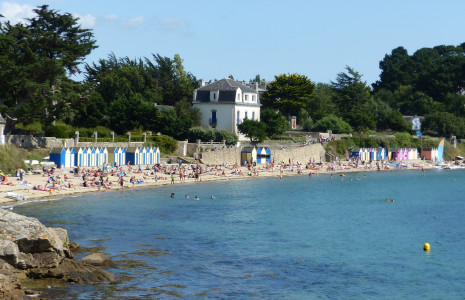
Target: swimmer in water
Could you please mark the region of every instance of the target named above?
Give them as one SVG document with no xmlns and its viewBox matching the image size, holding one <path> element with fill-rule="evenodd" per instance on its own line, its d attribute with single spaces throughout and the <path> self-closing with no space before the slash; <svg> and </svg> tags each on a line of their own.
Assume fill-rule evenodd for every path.
<svg viewBox="0 0 465 300">
<path fill-rule="evenodd" d="M 185 198 L 188 199 L 189 199 L 189 196 L 186 194 L 185 193 Z"/>
<path fill-rule="evenodd" d="M 198 195 L 197 197 L 196 195 L 194 200 L 199 200 Z"/>
<path fill-rule="evenodd" d="M 215 199 L 215 196 L 211 195 L 210 199 L 211 197 L 211 199 Z"/>
<path fill-rule="evenodd" d="M 175 197 L 175 194 L 173 193 L 172 192 L 170 197 L 173 198 Z"/>
</svg>

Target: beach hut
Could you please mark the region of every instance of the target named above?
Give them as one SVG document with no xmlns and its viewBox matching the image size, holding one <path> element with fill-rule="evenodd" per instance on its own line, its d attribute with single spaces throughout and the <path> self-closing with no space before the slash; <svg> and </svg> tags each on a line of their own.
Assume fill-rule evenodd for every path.
<svg viewBox="0 0 465 300">
<path fill-rule="evenodd" d="M 97 153 L 96 149 L 92 147 L 93 148 L 89 148 L 89 153 L 90 155 L 88 156 L 89 158 L 88 166 L 97 166 L 97 162 L 96 159 Z"/>
<path fill-rule="evenodd" d="M 139 147 L 130 147 L 126 149 L 126 161 L 131 165 L 136 165 L 140 164 L 140 151 Z"/>
<path fill-rule="evenodd" d="M 75 163 L 76 166 L 81 166 L 82 168 L 83 164 L 83 154 L 84 148 L 81 148 L 81 147 L 76 150 Z"/>
<path fill-rule="evenodd" d="M 160 162 L 160 150 L 157 146 L 155 149 L 154 147 L 154 156 L 155 162 L 154 160 L 153 164 L 159 164 Z"/>
<path fill-rule="evenodd" d="M 141 152 L 142 158 L 142 163 L 143 165 L 147 165 L 149 160 L 148 159 L 148 152 L 149 152 L 147 147 L 142 147 L 141 151 L 142 153 Z"/>
<path fill-rule="evenodd" d="M 115 163 L 118 165 L 125 165 L 126 163 L 126 156 L 127 152 L 126 148 L 118 147 L 115 150 Z"/>
<path fill-rule="evenodd" d="M 50 160 L 50 161 L 54 162 L 57 167 L 61 167 L 62 164 L 65 165 L 66 159 L 66 149 L 64 148 L 59 147 L 55 147 L 51 149 L 49 154 Z"/>
<path fill-rule="evenodd" d="M 99 150 L 99 166 L 101 166 L 105 163 L 107 162 L 108 153 L 106 147 L 101 147 Z"/>
<path fill-rule="evenodd" d="M 254 147 L 244 147 L 241 152 L 241 164 L 244 164 L 244 162 L 249 163 L 257 162 L 257 149 Z"/>
<path fill-rule="evenodd" d="M 106 162 L 107 162 L 109 166 L 113 166 L 115 163 L 115 152 L 117 148 L 115 147 L 108 147 L 106 148 L 107 156 Z"/>
<path fill-rule="evenodd" d="M 270 147 L 266 147 L 265 150 L 265 156 L 266 162 L 270 163 L 272 162 L 271 157 L 272 154 L 270 149 L 268 148 Z"/>
<path fill-rule="evenodd" d="M 71 168 L 76 166 L 75 154 L 76 156 L 75 148 L 67 148 L 66 151 L 65 158 L 65 162 L 64 166 L 67 168 Z"/>
<path fill-rule="evenodd" d="M 418 149 L 416 148 L 409 148 L 408 155 L 408 159 L 410 160 L 414 160 L 418 159 Z"/>
<path fill-rule="evenodd" d="M 257 148 L 257 156 L 256 163 L 258 164 L 262 164 L 262 154 L 263 148 L 259 148 L 261 147 Z"/>
</svg>

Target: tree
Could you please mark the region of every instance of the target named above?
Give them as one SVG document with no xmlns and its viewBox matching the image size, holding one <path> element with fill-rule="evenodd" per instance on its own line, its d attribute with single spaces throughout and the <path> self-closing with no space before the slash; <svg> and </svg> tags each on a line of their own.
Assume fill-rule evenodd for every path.
<svg viewBox="0 0 465 300">
<path fill-rule="evenodd" d="M 317 83 L 315 90 L 315 96 L 311 98 L 307 105 L 306 109 L 313 120 L 319 120 L 328 115 L 336 113 L 337 109 L 333 101 L 334 93 L 331 85 L 322 83 Z"/>
<path fill-rule="evenodd" d="M 423 131 L 429 134 L 436 136 L 440 136 L 449 137 L 454 135 L 460 138 L 465 137 L 465 123 L 463 118 L 457 117 L 451 113 L 443 112 L 434 112 L 426 115 L 424 120 L 422 123 L 422 127 Z"/>
<path fill-rule="evenodd" d="M 309 100 L 313 97 L 313 93 L 316 85 L 305 76 L 297 74 L 284 74 L 275 76 L 275 80 L 270 83 L 267 88 L 267 92 L 264 93 L 261 98 L 261 102 L 265 108 L 272 108 L 281 112 L 285 116 L 297 115 L 302 108 L 305 108 Z"/>
<path fill-rule="evenodd" d="M 238 124 L 238 128 L 240 132 L 250 139 L 251 142 L 257 142 L 259 143 L 265 140 L 267 136 L 265 123 L 259 121 L 244 119 L 241 124 Z"/>
<path fill-rule="evenodd" d="M 375 129 L 376 125 L 374 113 L 375 104 L 370 92 L 370 89 L 362 79 L 360 74 L 350 67 L 346 66 L 347 73 L 342 72 L 338 74 L 335 82 L 332 82 L 334 94 L 333 101 L 337 106 L 339 111 L 339 115 L 354 128 L 359 131 L 370 129 Z"/>
<path fill-rule="evenodd" d="M 352 127 L 346 122 L 344 121 L 340 118 L 334 115 L 329 115 L 316 122 L 312 130 L 322 132 L 326 132 L 327 130 L 331 130 L 332 132 L 337 134 L 342 133 L 352 133 L 353 131 Z"/>
<path fill-rule="evenodd" d="M 0 96 L 11 114 L 15 115 L 19 122 L 30 123 L 37 119 L 44 123 L 53 121 L 60 118 L 56 113 L 55 106 L 64 102 L 70 102 L 70 94 L 62 92 L 63 85 L 73 83 L 66 77 L 66 73 L 73 74 L 80 72 L 79 65 L 90 52 L 97 47 L 91 31 L 87 29 L 82 29 L 78 23 L 78 19 L 68 13 L 60 14 L 56 11 L 49 9 L 46 4 L 33 10 L 36 15 L 25 24 L 20 23 L 13 25 L 8 22 L 0 24 Z"/>
<path fill-rule="evenodd" d="M 260 115 L 261 122 L 266 123 L 266 132 L 268 137 L 272 137 L 273 135 L 277 135 L 281 134 L 290 129 L 290 124 L 286 119 L 281 113 L 274 110 L 274 109 L 267 108 L 261 110 Z"/>
</svg>

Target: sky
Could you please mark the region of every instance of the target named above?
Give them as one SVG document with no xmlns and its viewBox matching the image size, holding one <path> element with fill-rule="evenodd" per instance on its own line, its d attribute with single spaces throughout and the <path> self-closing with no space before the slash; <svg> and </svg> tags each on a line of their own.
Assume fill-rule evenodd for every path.
<svg viewBox="0 0 465 300">
<path fill-rule="evenodd" d="M 129 1 L 87 0 L 62 0 L 44 1 L 29 0 L 25 1 L 0 1 L 0 13 L 10 22 L 15 23 L 33 16 L 32 9 L 45 4 L 61 13 L 70 13 L 79 18 L 82 28 L 91 29 L 99 47 L 86 57 L 84 63 L 98 62 L 113 52 L 118 58 L 127 57 L 131 59 L 147 58 L 152 59 L 152 54 L 173 58 L 176 53 L 182 57 L 185 70 L 191 73 L 198 79 L 212 80 L 225 78 L 231 75 L 237 80 L 253 80 L 258 73 L 263 80 L 272 81 L 276 75 L 288 73 L 305 75 L 315 83 L 329 83 L 336 80 L 337 74 L 346 71 L 346 65 L 358 71 L 369 85 L 378 80 L 380 75 L 379 62 L 396 47 L 403 46 L 411 55 L 418 49 L 440 45 L 458 45 L 465 42 L 464 30 L 465 26 L 465 0 L 436 1 L 424 0 L 305 0 L 269 1 L 179 0 L 133 0 Z"/>
</svg>

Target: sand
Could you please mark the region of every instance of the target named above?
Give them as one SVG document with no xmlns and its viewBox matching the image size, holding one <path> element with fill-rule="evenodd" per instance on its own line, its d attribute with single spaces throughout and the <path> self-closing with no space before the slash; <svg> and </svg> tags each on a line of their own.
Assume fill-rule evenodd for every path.
<svg viewBox="0 0 465 300">
<path fill-rule="evenodd" d="M 57 186 L 51 191 L 33 190 L 34 186 L 50 187 L 53 184 L 47 182 L 49 178 L 48 174 L 35 174 L 29 173 L 24 176 L 24 181 L 20 181 L 18 177 L 8 177 L 10 185 L 0 185 L 0 206 L 7 206 L 16 205 L 22 202 L 41 199 L 53 198 L 85 193 L 99 193 L 117 191 L 121 191 L 117 176 L 107 176 L 112 185 L 109 189 L 101 187 L 82 187 L 83 181 L 81 177 L 75 177 L 71 169 L 56 169 L 54 176 L 59 176 L 63 179 L 65 176 L 69 177 L 61 187 Z M 198 183 L 217 180 L 246 179 L 246 178 L 253 179 L 265 177 L 295 176 L 316 176 L 321 174 L 378 171 L 378 168 L 375 163 L 368 165 L 360 165 L 356 168 L 347 162 L 342 162 L 338 163 L 325 163 L 320 165 L 316 164 L 311 166 L 311 169 L 307 169 L 305 165 L 301 165 L 301 172 L 297 166 L 291 167 L 287 166 L 280 169 L 280 165 L 267 169 L 263 166 L 252 167 L 250 171 L 247 167 L 239 167 L 237 168 L 217 166 L 211 167 L 204 165 L 200 165 L 204 171 L 201 175 L 199 180 L 192 178 L 187 178 L 181 183 L 178 172 L 174 175 L 175 181 L 174 185 L 188 183 Z M 145 170 L 141 172 L 137 172 L 137 170 L 129 170 L 129 166 L 124 166 L 123 169 L 127 174 L 125 177 L 124 190 L 145 187 L 150 187 L 171 184 L 171 175 L 157 172 L 159 180 L 155 180 L 155 175 L 151 175 L 151 170 Z M 414 169 L 419 170 L 432 168 L 432 165 L 421 161 L 407 163 L 407 167 L 401 169 Z M 28 198 L 19 200 L 7 196 L 10 192 Z M 145 178 L 144 182 L 139 184 L 133 184 L 128 181 L 133 175 L 137 181 Z M 397 170 L 396 166 L 388 166 L 388 169 L 383 166 L 381 170 Z M 177 168 L 177 165 L 165 165 L 166 168 Z M 237 172 L 242 171 L 242 176 L 232 172 Z M 189 168 L 186 172 L 188 174 L 192 172 Z M 66 188 L 69 182 L 72 188 Z M 192 166 L 189 164 L 184 164 L 184 166 Z M 96 166 L 92 170 L 97 170 Z M 130 167 L 134 169 L 135 165 Z M 87 168 L 88 171 L 93 168 Z"/>
</svg>

